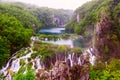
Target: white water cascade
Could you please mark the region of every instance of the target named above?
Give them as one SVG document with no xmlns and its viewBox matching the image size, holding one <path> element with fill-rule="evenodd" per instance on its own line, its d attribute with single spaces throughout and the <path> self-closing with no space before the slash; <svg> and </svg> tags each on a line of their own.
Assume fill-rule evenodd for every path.
<svg viewBox="0 0 120 80">
<path fill-rule="evenodd" d="M 86 49 L 84 52 L 83 50 L 83 55 L 79 56 L 77 59 L 77 64 L 82 65 L 84 64 L 84 58 L 86 58 L 86 56 L 89 56 L 89 61 L 93 66 L 95 63 L 95 57 L 92 53 L 93 49 L 91 48 Z M 74 53 L 72 54 L 68 54 L 67 58 L 65 60 L 66 63 L 67 59 L 71 60 L 70 61 L 70 66 L 72 67 L 74 64 L 74 60 L 75 54 Z M 82 59 L 81 60 L 81 58 L 82 58 Z"/>
<path fill-rule="evenodd" d="M 72 54 L 68 54 L 68 55 L 65 59 L 65 63 L 67 60 L 68 58 L 70 61 L 70 66 L 72 67 L 74 64 L 74 60 L 75 54 L 73 52 Z M 81 65 L 82 61 L 81 63 L 81 57 L 80 55 L 77 59 L 77 64 Z"/>
<path fill-rule="evenodd" d="M 38 38 L 32 37 L 31 36 L 32 43 L 31 41 L 30 47 L 24 48 L 23 48 L 15 53 L 12 57 L 8 62 L 5 67 L 4 67 L 0 70 L 0 74 L 3 74 L 6 78 L 6 80 L 12 80 L 11 77 L 11 73 L 9 72 L 16 72 L 20 69 L 21 65 L 20 67 L 20 61 L 23 60 L 24 60 L 25 64 L 28 64 L 29 63 L 28 58 L 30 58 L 32 53 L 34 53 L 34 50 L 33 52 L 32 48 L 34 44 L 35 39 L 36 40 L 40 40 Z M 85 55 L 89 55 L 90 58 L 89 59 L 90 62 L 93 66 L 95 62 L 95 57 L 91 52 L 94 50 L 91 48 L 89 48 L 83 52 L 83 54 L 84 56 L 81 56 L 77 57 L 77 64 L 78 64 L 82 65 L 84 62 L 84 60 L 82 60 L 82 57 L 87 56 Z M 44 67 L 44 65 L 41 65 L 40 57 L 42 56 L 37 56 L 36 58 L 31 60 L 32 64 L 32 68 L 37 70 L 36 71 L 36 73 L 39 69 L 43 69 Z M 69 55 L 65 56 L 65 61 L 66 63 L 67 59 L 69 59 L 71 68 L 74 64 L 74 62 L 75 54 L 73 53 L 71 54 L 67 54 Z M 16 56 L 19 54 L 21 56 Z M 23 54 L 25 55 L 22 55 Z"/>
<path fill-rule="evenodd" d="M 95 57 L 92 53 L 93 49 L 91 48 L 87 48 L 89 49 L 85 50 L 84 55 L 89 55 L 89 61 L 93 66 L 95 63 Z"/>
<path fill-rule="evenodd" d="M 33 48 L 34 42 L 36 39 L 35 37 L 31 37 L 32 43 L 31 41 L 30 47 L 24 48 L 23 48 L 15 53 L 12 57 L 8 62 L 5 67 L 2 67 L 1 71 L 0 69 L 0 74 L 4 74 L 2 75 L 6 76 L 6 80 L 12 80 L 11 75 L 10 71 L 11 72 L 18 72 L 18 70 L 19 70 L 21 66 L 20 65 L 20 61 L 23 60 L 24 60 L 25 64 L 28 64 L 28 58 L 30 58 L 32 53 L 33 53 L 32 46 Z M 37 69 L 36 72 L 37 70 L 42 68 L 40 61 L 40 59 L 39 58 L 35 58 L 36 63 L 37 67 Z M 27 54 L 25 55 L 23 55 L 19 57 L 17 55 L 19 54 L 20 56 L 23 52 L 23 54 Z M 33 67 L 35 65 L 34 61 L 33 63 Z M 35 69 L 35 67 L 32 68 Z M 22 53 L 18 53 L 21 52 L 22 52 Z"/>
<path fill-rule="evenodd" d="M 72 54 L 68 54 L 68 58 L 66 58 L 70 60 L 70 65 L 73 66 L 73 61 L 74 53 Z"/>
</svg>

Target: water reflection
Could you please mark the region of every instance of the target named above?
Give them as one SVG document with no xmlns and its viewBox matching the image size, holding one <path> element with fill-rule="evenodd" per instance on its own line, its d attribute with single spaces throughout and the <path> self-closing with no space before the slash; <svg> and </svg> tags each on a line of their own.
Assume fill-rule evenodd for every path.
<svg viewBox="0 0 120 80">
<path fill-rule="evenodd" d="M 65 32 L 65 28 L 58 28 L 54 27 L 56 28 L 46 28 L 40 29 L 39 33 L 44 34 L 48 34 L 46 35 L 51 34 L 49 35 L 53 34 L 52 35 L 60 34 L 64 34 Z"/>
<path fill-rule="evenodd" d="M 82 38 L 82 39 L 78 37 L 76 38 L 62 39 L 56 39 L 54 38 L 50 40 L 48 38 L 42 39 L 40 40 L 43 42 L 55 44 L 62 45 L 67 45 L 71 47 L 71 48 L 76 47 L 82 47 L 82 48 L 86 47 L 85 44 L 87 41 L 86 40 Z M 61 34 L 65 34 L 65 28 L 44 28 L 40 30 L 40 31 L 41 34 L 52 35 L 50 34 L 55 35 L 57 34 L 57 35 Z"/>
</svg>

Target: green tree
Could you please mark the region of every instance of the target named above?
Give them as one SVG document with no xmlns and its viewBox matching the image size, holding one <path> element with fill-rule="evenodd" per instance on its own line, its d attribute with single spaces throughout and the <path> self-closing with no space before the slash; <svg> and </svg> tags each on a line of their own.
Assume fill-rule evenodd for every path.
<svg viewBox="0 0 120 80">
<path fill-rule="evenodd" d="M 1 67 L 6 61 L 9 57 L 11 55 L 18 50 L 29 43 L 30 39 L 31 35 L 32 37 L 33 32 L 34 31 L 30 29 L 26 29 L 24 28 L 22 23 L 14 17 L 12 16 L 10 16 L 6 14 L 0 14 L 0 44 L 1 42 L 0 49 L 0 54 L 1 58 L 0 56 L 1 59 L 0 59 L 2 63 L 0 66 Z"/>
</svg>

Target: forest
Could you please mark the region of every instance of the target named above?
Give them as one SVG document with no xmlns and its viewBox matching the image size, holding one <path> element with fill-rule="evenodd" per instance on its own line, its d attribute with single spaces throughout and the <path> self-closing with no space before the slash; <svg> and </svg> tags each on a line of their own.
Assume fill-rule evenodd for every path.
<svg viewBox="0 0 120 80">
<path fill-rule="evenodd" d="M 74 11 L 72 10 L 56 9 L 44 7 L 40 7 L 33 5 L 18 2 L 12 3 L 14 2 L 0 2 L 0 80 L 119 80 L 120 78 L 120 40 L 120 0 L 91 0 L 79 7 Z M 40 34 L 39 31 L 43 28 L 55 28 L 64 28 L 67 32 L 63 34 L 57 35 Z M 85 43 L 85 47 L 73 46 L 72 48 L 67 45 L 62 45 L 45 42 L 46 41 L 54 41 L 64 40 L 68 41 L 73 40 L 75 45 L 76 39 L 82 43 Z"/>
</svg>

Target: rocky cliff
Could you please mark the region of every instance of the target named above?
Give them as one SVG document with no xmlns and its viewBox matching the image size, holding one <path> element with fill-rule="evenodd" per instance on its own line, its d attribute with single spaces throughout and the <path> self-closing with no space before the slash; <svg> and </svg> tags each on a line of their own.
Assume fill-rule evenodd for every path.
<svg viewBox="0 0 120 80">
<path fill-rule="evenodd" d="M 36 80 L 89 80 L 89 61 L 86 61 L 85 59 L 85 64 L 81 65 L 73 65 L 71 68 L 66 62 L 60 61 L 56 61 L 56 62 L 52 69 L 48 71 L 48 72 L 42 69 L 39 69 L 37 73 L 36 74 Z"/>
<path fill-rule="evenodd" d="M 95 45 L 94 43 L 96 50 L 97 48 L 97 52 L 101 58 L 100 60 L 105 61 L 107 61 L 112 58 L 120 58 L 120 48 L 119 50 L 120 46 L 120 33 L 119 35 L 120 27 L 119 29 L 120 25 L 119 16 L 120 12 L 117 10 L 120 9 L 120 1 L 118 0 L 112 0 L 114 1 L 110 1 L 108 5 L 108 8 L 105 10 L 104 8 L 101 12 L 100 17 L 100 21 L 98 22 L 97 23 L 95 27 L 95 38 L 94 36 L 95 41 L 94 39 Z M 115 17 L 116 16 L 118 17 Z"/>
<path fill-rule="evenodd" d="M 119 58 L 120 56 L 120 49 L 119 51 L 120 43 L 120 1 L 118 0 L 93 0 L 87 3 L 86 3 L 77 9 L 74 13 L 72 20 L 66 26 L 67 29 L 79 34 L 87 37 L 92 37 L 93 42 L 92 47 L 93 45 L 94 50 L 93 54 L 97 56 L 102 58 L 103 62 L 104 60 L 106 61 L 110 58 Z M 91 38 L 87 38 L 89 39 Z"/>
</svg>

